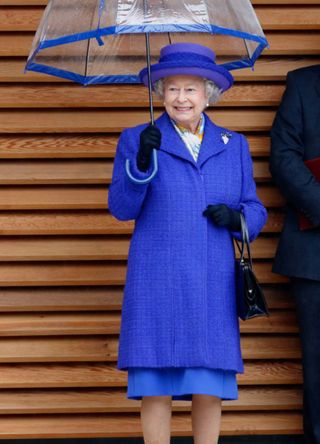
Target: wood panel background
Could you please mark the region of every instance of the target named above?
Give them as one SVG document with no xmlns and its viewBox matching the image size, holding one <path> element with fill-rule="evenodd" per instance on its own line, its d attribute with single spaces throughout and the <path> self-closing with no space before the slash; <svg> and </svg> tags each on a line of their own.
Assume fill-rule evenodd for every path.
<svg viewBox="0 0 320 444">
<path fill-rule="evenodd" d="M 126 374 L 116 370 L 117 346 L 128 246 L 133 226 L 131 222 L 118 222 L 108 213 L 107 199 L 116 141 L 122 128 L 148 120 L 146 89 L 139 86 L 99 86 L 86 88 L 52 77 L 22 72 L 33 36 L 45 4 L 46 0 L 0 0 L 0 289 L 0 438 L 47 438 L 141 436 L 138 402 L 125 399 Z M 283 199 L 271 182 L 268 169 L 269 129 L 284 88 L 286 71 L 320 62 L 320 0 L 252 0 L 271 46 L 259 60 L 254 71 L 244 70 L 235 73 L 236 85 L 209 114 L 218 123 L 247 134 L 250 142 L 259 194 L 269 210 L 269 220 L 260 237 L 254 244 L 255 269 L 264 286 L 271 309 L 271 318 L 242 323 L 241 330 L 246 372 L 239 376 L 240 396 L 238 401 L 223 403 L 222 435 L 270 434 L 302 434 L 300 349 L 294 312 L 286 278 L 271 274 L 271 265 L 283 219 Z M 175 402 L 172 426 L 173 436 L 191 435 L 190 402 Z"/>
</svg>

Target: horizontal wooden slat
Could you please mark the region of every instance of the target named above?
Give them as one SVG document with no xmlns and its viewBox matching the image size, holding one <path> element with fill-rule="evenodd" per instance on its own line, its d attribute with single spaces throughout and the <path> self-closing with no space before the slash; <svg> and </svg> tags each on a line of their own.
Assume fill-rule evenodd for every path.
<svg viewBox="0 0 320 444">
<path fill-rule="evenodd" d="M 48 235 L 70 235 L 79 234 L 83 235 L 122 234 L 131 234 L 134 226 L 133 221 L 119 221 L 106 211 L 90 210 L 92 211 L 58 211 L 36 212 L 32 211 L 0 212 L 0 235 L 39 235 L 43 234 Z M 277 227 L 279 223 L 276 216 L 272 223 Z"/>
<path fill-rule="evenodd" d="M 304 5 L 285 7 L 256 6 L 255 10 L 262 27 L 265 30 L 313 30 L 320 29 L 320 8 L 316 6 L 314 7 Z"/>
<path fill-rule="evenodd" d="M 28 160 L 20 161 L 8 161 L 1 162 L 0 167 L 0 185 L 20 185 L 25 184 L 29 185 L 48 184 L 56 185 L 57 184 L 100 184 L 111 183 L 112 175 L 113 165 L 110 161 L 98 160 L 78 160 L 48 161 L 44 160 L 40 161 L 32 161 Z M 254 163 L 254 177 L 257 182 L 265 182 L 271 180 L 268 162 L 264 160 L 256 160 Z"/>
<path fill-rule="evenodd" d="M 52 313 L 48 314 L 44 313 L 34 314 L 0 314 L 0 322 L 1 328 L 0 333 L 0 337 L 9 336 L 48 336 L 61 335 L 65 336 L 72 335 L 85 335 L 118 334 L 120 327 L 120 317 L 119 313 L 106 313 L 100 312 L 98 313 Z"/>
<path fill-rule="evenodd" d="M 76 288 L 68 287 L 63 288 L 55 287 L 54 289 L 37 287 L 33 288 L 1 288 L 0 295 L 0 312 L 31 312 L 44 311 L 48 312 L 55 311 L 105 311 L 120 310 L 123 296 L 123 286 L 117 287 L 74 287 Z M 264 287 L 264 292 L 270 309 L 293 309 L 293 301 L 292 297 L 285 287 L 278 286 L 277 288 L 269 287 Z"/>
<path fill-rule="evenodd" d="M 62 335 L 66 336 L 71 335 L 94 335 L 119 334 L 121 317 L 119 313 L 97 312 L 95 313 L 40 313 L 30 314 L 18 313 L 14 314 L 8 313 L 0 314 L 0 337 L 15 336 L 51 336 Z M 272 310 L 269 317 L 257 318 L 250 320 L 250 322 L 240 322 L 241 333 L 297 333 L 298 331 L 295 313 L 291 311 L 283 310 L 278 311 Z"/>
<path fill-rule="evenodd" d="M 8 135 L 0 135 L 0 158 L 37 158 L 83 158 L 114 158 L 118 136 L 103 134 L 58 135 L 26 135 L 24 134 L 19 136 L 6 134 Z M 254 138 L 254 149 L 259 150 L 263 153 L 269 149 L 269 142 L 267 138 L 262 138 L 261 141 Z"/>
<path fill-rule="evenodd" d="M 272 336 L 268 335 L 246 335 L 241 337 L 241 344 L 243 356 L 244 359 L 296 359 L 301 357 L 300 348 L 300 342 L 299 337 L 282 335 L 277 337 L 276 335 Z"/>
<path fill-rule="evenodd" d="M 0 369 L 1 376 L 0 381 L 0 388 L 36 388 L 91 387 L 124 387 L 127 383 L 127 373 L 117 369 L 115 363 L 93 363 L 64 363 L 60 364 L 56 363 L 48 364 L 36 363 L 38 364 L 26 363 L 12 364 L 0 363 Z M 287 367 L 283 368 L 281 363 L 280 371 L 275 370 L 271 373 L 282 375 L 284 372 L 290 379 L 290 375 L 296 380 L 297 371 L 292 363 L 287 363 Z M 254 373 L 254 364 L 250 364 L 252 376 Z M 263 364 L 258 364 L 259 374 Z M 269 363 L 267 370 L 270 374 L 269 367 Z"/>
<path fill-rule="evenodd" d="M 19 160 L 17 161 L 3 161 L 0 165 L 0 185 L 3 184 L 7 185 L 11 184 L 18 185 L 27 184 L 31 185 L 42 184 L 95 184 L 110 183 L 111 181 L 113 164 L 109 161 L 103 160 L 88 160 L 84 160 L 42 161 Z M 257 175 L 264 179 L 266 170 L 265 161 L 262 166 L 260 161 L 257 167 Z"/>
<path fill-rule="evenodd" d="M 244 388 L 239 390 L 239 399 L 236 401 L 222 401 L 222 408 L 224 412 L 234 410 L 242 411 L 244 410 L 248 411 L 269 410 L 300 410 L 302 407 L 302 390 L 299 388 L 294 388 L 284 389 L 280 387 L 272 388 L 262 387 L 264 388 Z M 178 410 L 179 405 L 176 401 L 174 404 L 176 410 Z M 188 409 L 191 403 L 187 403 L 186 408 Z"/>
<path fill-rule="evenodd" d="M 82 108 L 93 107 L 106 108 L 113 107 L 117 108 L 144 107 L 148 106 L 148 97 L 147 90 L 144 86 L 110 85 L 103 85 L 93 87 L 84 88 L 78 85 L 58 85 L 50 86 L 39 84 L 22 86 L 21 85 L 0 85 L 0 108 Z M 229 91 L 224 94 L 219 102 L 219 106 L 278 106 L 284 90 L 284 85 L 280 84 L 269 85 L 268 84 L 237 84 Z M 157 106 L 162 106 L 162 100 L 156 99 L 154 103 Z"/>
<path fill-rule="evenodd" d="M 119 221 L 110 214 L 105 211 L 92 211 L 53 211 L 42 213 L 21 211 L 11 212 L 8 211 L 0 213 L 0 235 L 4 235 L 8 236 L 15 235 L 62 235 L 91 234 L 95 235 L 110 234 L 131 234 L 134 226 L 133 221 Z M 283 213 L 277 210 L 269 210 L 267 224 L 263 227 L 263 232 L 268 233 L 280 233 L 283 223 Z"/>
<path fill-rule="evenodd" d="M 66 413 L 70 414 L 75 413 L 110 413 L 139 412 L 141 407 L 141 401 L 126 399 L 126 392 L 122 390 L 83 390 L 27 390 L 2 391 L 0 394 L 0 415 L 11 414 L 41 414 Z M 235 401 L 223 401 L 222 406 L 223 412 L 230 411 L 255 411 L 300 410 L 302 407 L 302 390 L 299 388 L 271 388 L 267 387 L 251 388 L 244 387 L 239 389 L 239 399 Z M 190 401 L 173 401 L 172 406 L 173 412 L 187 412 L 191 410 L 191 405 Z"/>
<path fill-rule="evenodd" d="M 269 309 L 292 309 L 295 307 L 293 298 L 291 293 L 290 286 L 284 285 L 280 286 L 279 284 L 275 286 L 263 286 L 263 290 L 268 303 Z"/>
<path fill-rule="evenodd" d="M 49 133 L 53 132 L 57 133 L 62 132 L 82 133 L 95 132 L 115 132 L 117 133 L 127 127 L 134 126 L 148 121 L 149 118 L 147 110 L 85 110 L 80 110 L 76 109 L 74 110 L 5 110 L 0 111 L 0 133 Z M 208 112 L 216 124 L 226 127 L 236 131 L 269 131 L 274 117 L 275 111 L 271 110 L 255 110 L 247 109 L 240 112 L 236 110 L 227 110 L 215 109 L 217 110 Z M 162 110 L 156 112 L 156 118 L 161 114 Z"/>
<path fill-rule="evenodd" d="M 18 363 L 12 364 L 0 363 L 0 370 L 1 375 L 0 382 L 0 389 L 11 388 L 43 388 L 108 387 L 126 387 L 127 383 L 127 372 L 117 370 L 116 363 L 99 363 L 93 362 L 87 363 L 52 363 L 48 364 L 38 363 Z M 280 361 L 272 360 L 265 361 L 257 360 L 245 361 L 245 373 L 237 375 L 238 384 L 241 386 L 262 385 L 272 385 L 270 386 L 302 384 L 302 370 L 300 361 L 288 361 L 281 359 Z"/>
<path fill-rule="evenodd" d="M 40 7 L 20 6 L 13 9 L 12 5 L 8 6 L 4 6 L 0 2 L 0 19 L 1 23 L 0 27 L 0 31 L 12 31 L 16 32 L 27 31 L 33 31 L 35 32 L 39 24 L 44 11 L 44 7 Z"/>
<path fill-rule="evenodd" d="M 302 384 L 302 367 L 300 361 L 287 361 L 283 360 L 277 361 L 270 360 L 268 361 L 246 361 L 244 365 L 245 369 L 244 373 L 236 375 L 239 385 L 273 385 Z"/>
<path fill-rule="evenodd" d="M 27 337 L 13 338 L 0 338 L 0 363 L 27 362 L 78 362 L 85 361 L 89 362 L 96 361 L 115 361 L 117 358 L 117 339 L 110 337 L 92 336 L 94 337 L 61 337 L 55 338 L 37 337 L 31 338 Z"/>
<path fill-rule="evenodd" d="M 118 137 L 105 134 L 97 135 L 93 134 L 87 135 L 40 135 L 22 135 L 18 136 L 6 134 L 0 136 L 0 158 L 11 159 L 24 159 L 33 158 L 37 159 L 46 158 L 107 158 L 114 159 Z M 270 147 L 270 139 L 265 136 L 257 136 L 248 134 L 248 140 L 252 156 L 269 156 Z"/>
<path fill-rule="evenodd" d="M 53 263 L 49 262 L 45 263 L 38 262 L 24 263 L 8 262 L 10 263 L 0 263 L 0 274 L 2 277 L 1 283 L 2 287 L 13 286 L 42 286 L 107 285 L 124 285 L 126 269 L 125 265 L 111 265 L 101 262 L 71 262 Z M 272 265 L 270 261 L 261 263 L 258 262 L 254 264 L 254 269 L 258 279 L 262 283 L 268 284 L 287 283 L 288 279 L 285 277 L 271 272 Z"/>
<path fill-rule="evenodd" d="M 270 186 L 261 185 L 257 187 L 257 193 L 259 197 L 262 201 L 265 206 L 268 207 L 278 208 L 283 206 L 285 204 L 285 200 L 283 196 L 282 196 L 277 188 Z"/>
<path fill-rule="evenodd" d="M 253 333 L 257 332 L 264 333 L 298 333 L 298 328 L 295 311 L 281 310 L 283 311 L 270 311 L 270 316 L 268 317 L 255 318 L 250 320 L 250 322 L 241 321 L 240 324 L 241 333 Z"/>
<path fill-rule="evenodd" d="M 0 363 L 29 362 L 70 362 L 93 361 L 108 362 L 117 360 L 118 345 L 118 341 L 115 337 L 111 336 L 106 337 L 97 335 L 98 336 L 46 337 L 34 337 L 0 338 Z M 300 348 L 300 342 L 298 337 L 287 335 L 256 335 L 245 335 L 241 337 L 242 352 L 244 359 L 297 359 L 301 357 Z"/>
<path fill-rule="evenodd" d="M 137 436 L 142 436 L 140 415 L 134 414 L 121 416 L 102 414 L 82 414 L 78 415 L 38 415 L 27 417 L 6 416 L 0 419 L 0 439 L 16 438 L 69 438 L 100 437 L 107 438 Z M 222 415 L 221 430 L 221 435 L 262 434 L 295 434 L 302 433 L 302 414 L 295 412 L 290 412 L 256 413 L 226 412 Z M 174 413 L 172 420 L 171 432 L 172 436 L 191 436 L 192 432 L 190 413 Z"/>
<path fill-rule="evenodd" d="M 56 187 L 44 186 L 38 187 L 24 186 L 22 187 L 13 186 L 9 187 L 0 187 L 0 210 L 12 210 L 51 209 L 49 210 L 64 209 L 72 210 L 77 209 L 107 209 L 108 203 L 108 192 L 106 187 L 92 186 L 72 186 Z M 285 201 L 279 192 L 275 187 L 264 185 L 259 185 L 257 189 L 258 194 L 266 207 L 282 207 Z"/>
<path fill-rule="evenodd" d="M 319 33 L 312 31 L 296 31 L 295 33 L 275 31 L 270 31 L 266 36 L 270 46 L 270 48 L 264 51 L 264 55 L 273 56 L 285 55 L 294 56 L 299 55 L 303 56 L 310 55 L 320 55 L 319 40 Z M 12 33 L 3 32 L 0 41 L 0 57 L 11 57 L 28 56 L 31 46 L 34 34 L 31 32 L 22 32 L 13 36 Z M 219 48 L 215 48 L 218 56 L 227 56 L 233 54 L 233 50 L 228 48 L 228 43 L 227 41 Z"/>
<path fill-rule="evenodd" d="M 49 261 L 56 260 L 61 261 L 86 260 L 126 260 L 128 255 L 129 239 L 119 239 L 109 238 L 105 239 L 101 236 L 92 238 L 82 237 L 73 239 L 69 237 L 57 238 L 59 237 L 40 239 L 42 238 L 3 238 L 0 243 L 0 261 Z"/>
<path fill-rule="evenodd" d="M 69 262 L 60 264 L 50 263 L 33 262 L 28 264 L 14 263 L 0 263 L 0 273 L 2 277 L 1 284 L 3 287 L 8 286 L 49 286 L 56 285 L 60 286 L 69 285 L 124 285 L 126 269 L 125 265 L 110 265 L 102 262 L 94 263 L 75 263 Z M 265 279 L 271 278 L 270 273 L 263 269 L 261 274 L 265 276 Z"/>
<path fill-rule="evenodd" d="M 12 186 L 8 187 L 0 187 L 0 210 L 41 209 L 106 209 L 108 196 L 106 187 L 98 186 L 91 187 L 79 186 L 73 186 L 55 187 L 45 186 L 37 187 L 27 186 L 19 187 Z"/>
<path fill-rule="evenodd" d="M 123 296 L 123 287 L 101 287 L 59 288 L 55 287 L 54 289 L 48 288 L 4 288 L 2 287 L 0 291 L 0 312 L 52 311 L 105 311 L 120 310 Z M 282 304 L 273 305 L 274 308 L 282 308 Z M 282 296 L 276 295 L 277 301 Z"/>
<path fill-rule="evenodd" d="M 48 184 L 98 184 L 111 183 L 112 175 L 113 165 L 110 161 L 98 160 L 78 160 L 48 161 L 44 160 L 40 161 L 32 161 L 28 160 L 20 161 L 8 161 L 1 162 L 0 167 L 0 185 L 20 185 L 25 184 L 29 185 Z M 267 161 L 258 160 L 254 162 L 254 176 L 256 181 L 270 181 L 271 178 Z"/>
<path fill-rule="evenodd" d="M 267 222 L 264 227 L 263 226 L 262 232 L 267 233 L 280 233 L 283 227 L 284 217 L 284 212 L 280 210 L 270 210 L 269 208 L 268 213 L 268 217 Z"/>
<path fill-rule="evenodd" d="M 253 166 L 254 170 L 254 178 L 256 182 L 270 182 L 271 180 L 271 175 L 269 169 L 269 162 L 265 160 L 254 160 Z"/>
<path fill-rule="evenodd" d="M 94 260 L 127 260 L 130 239 L 126 238 L 105 238 L 101 236 L 97 237 L 78 237 L 57 237 L 43 238 L 39 237 L 35 238 L 24 238 L 18 237 L 2 238 L 0 244 L 0 262 L 13 261 L 70 261 L 79 260 L 83 261 Z M 259 238 L 252 243 L 252 254 L 255 259 L 272 259 L 278 242 L 278 238 Z"/>
<path fill-rule="evenodd" d="M 302 56 L 298 57 L 288 57 L 284 58 L 274 57 L 263 57 L 257 60 L 253 70 L 249 68 L 233 71 L 232 73 L 236 81 L 248 81 L 252 82 L 263 81 L 284 81 L 286 77 L 287 72 L 296 69 L 320 63 L 319 58 L 313 56 L 305 57 Z M 11 82 L 28 83 L 33 82 L 50 83 L 70 83 L 72 82 L 58 77 L 41 74 L 31 71 L 24 73 L 24 69 L 26 62 L 26 57 L 21 58 L 7 59 L 0 59 L 0 82 L 13 83 Z M 89 86 L 91 91 L 93 86 Z M 122 88 L 124 86 L 118 85 Z"/>
</svg>

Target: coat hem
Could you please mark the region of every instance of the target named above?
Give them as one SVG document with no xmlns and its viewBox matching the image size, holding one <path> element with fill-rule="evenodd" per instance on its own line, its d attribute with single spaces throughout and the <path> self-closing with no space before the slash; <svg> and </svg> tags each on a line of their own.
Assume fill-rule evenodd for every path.
<svg viewBox="0 0 320 444">
<path fill-rule="evenodd" d="M 181 365 L 160 364 L 159 365 L 149 364 L 145 362 L 144 364 L 139 363 L 125 364 L 117 364 L 117 369 L 121 371 L 128 371 L 129 368 L 193 368 L 198 367 L 210 369 L 217 370 L 231 371 L 236 373 L 243 374 L 244 372 L 244 366 L 236 367 L 225 367 L 214 365 L 209 365 L 205 363 L 192 364 L 185 365 L 181 364 Z"/>
</svg>

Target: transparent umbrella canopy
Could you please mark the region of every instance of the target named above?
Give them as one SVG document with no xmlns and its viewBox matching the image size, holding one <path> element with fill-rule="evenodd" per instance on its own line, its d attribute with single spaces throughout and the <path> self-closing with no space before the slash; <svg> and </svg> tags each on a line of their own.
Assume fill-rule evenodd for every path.
<svg viewBox="0 0 320 444">
<path fill-rule="evenodd" d="M 214 50 L 217 55 L 216 62 L 229 70 L 253 66 L 263 49 L 268 44 L 250 1 L 251 0 L 79 0 L 50 0 L 45 10 L 34 40 L 25 70 L 36 71 L 54 75 L 85 84 L 128 83 L 141 83 L 137 74 L 146 64 L 145 34 L 150 33 L 150 52 L 151 62 L 157 61 L 162 47 L 170 43 L 185 42 L 200 43 Z"/>
<path fill-rule="evenodd" d="M 84 85 L 97 84 L 132 83 L 141 83 L 138 72 L 147 65 L 150 73 L 150 64 L 158 60 L 161 48 L 168 44 L 181 42 L 198 43 L 213 49 L 217 56 L 216 63 L 223 66 L 229 70 L 252 67 L 260 54 L 268 44 L 250 0 L 49 0 L 34 39 L 31 51 L 24 71 L 35 71 L 68 79 Z M 153 124 L 152 88 L 149 81 L 150 116 Z M 148 181 L 152 180 L 157 170 L 156 150 L 153 150 L 154 170 Z M 130 178 L 129 165 L 126 170 Z"/>
</svg>

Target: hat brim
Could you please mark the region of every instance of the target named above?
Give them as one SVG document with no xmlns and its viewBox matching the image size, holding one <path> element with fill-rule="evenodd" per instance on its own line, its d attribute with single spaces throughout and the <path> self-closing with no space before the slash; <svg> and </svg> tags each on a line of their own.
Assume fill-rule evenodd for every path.
<svg viewBox="0 0 320 444">
<path fill-rule="evenodd" d="M 153 86 L 156 81 L 162 78 L 179 75 L 188 75 L 195 76 L 207 79 L 213 81 L 223 92 L 230 88 L 233 84 L 233 77 L 228 70 L 218 65 L 214 65 L 209 69 L 197 67 L 187 66 L 181 66 L 163 67 L 164 63 L 159 63 L 151 66 L 151 82 Z M 145 86 L 148 86 L 148 71 L 145 67 L 139 74 L 140 79 Z"/>
</svg>

